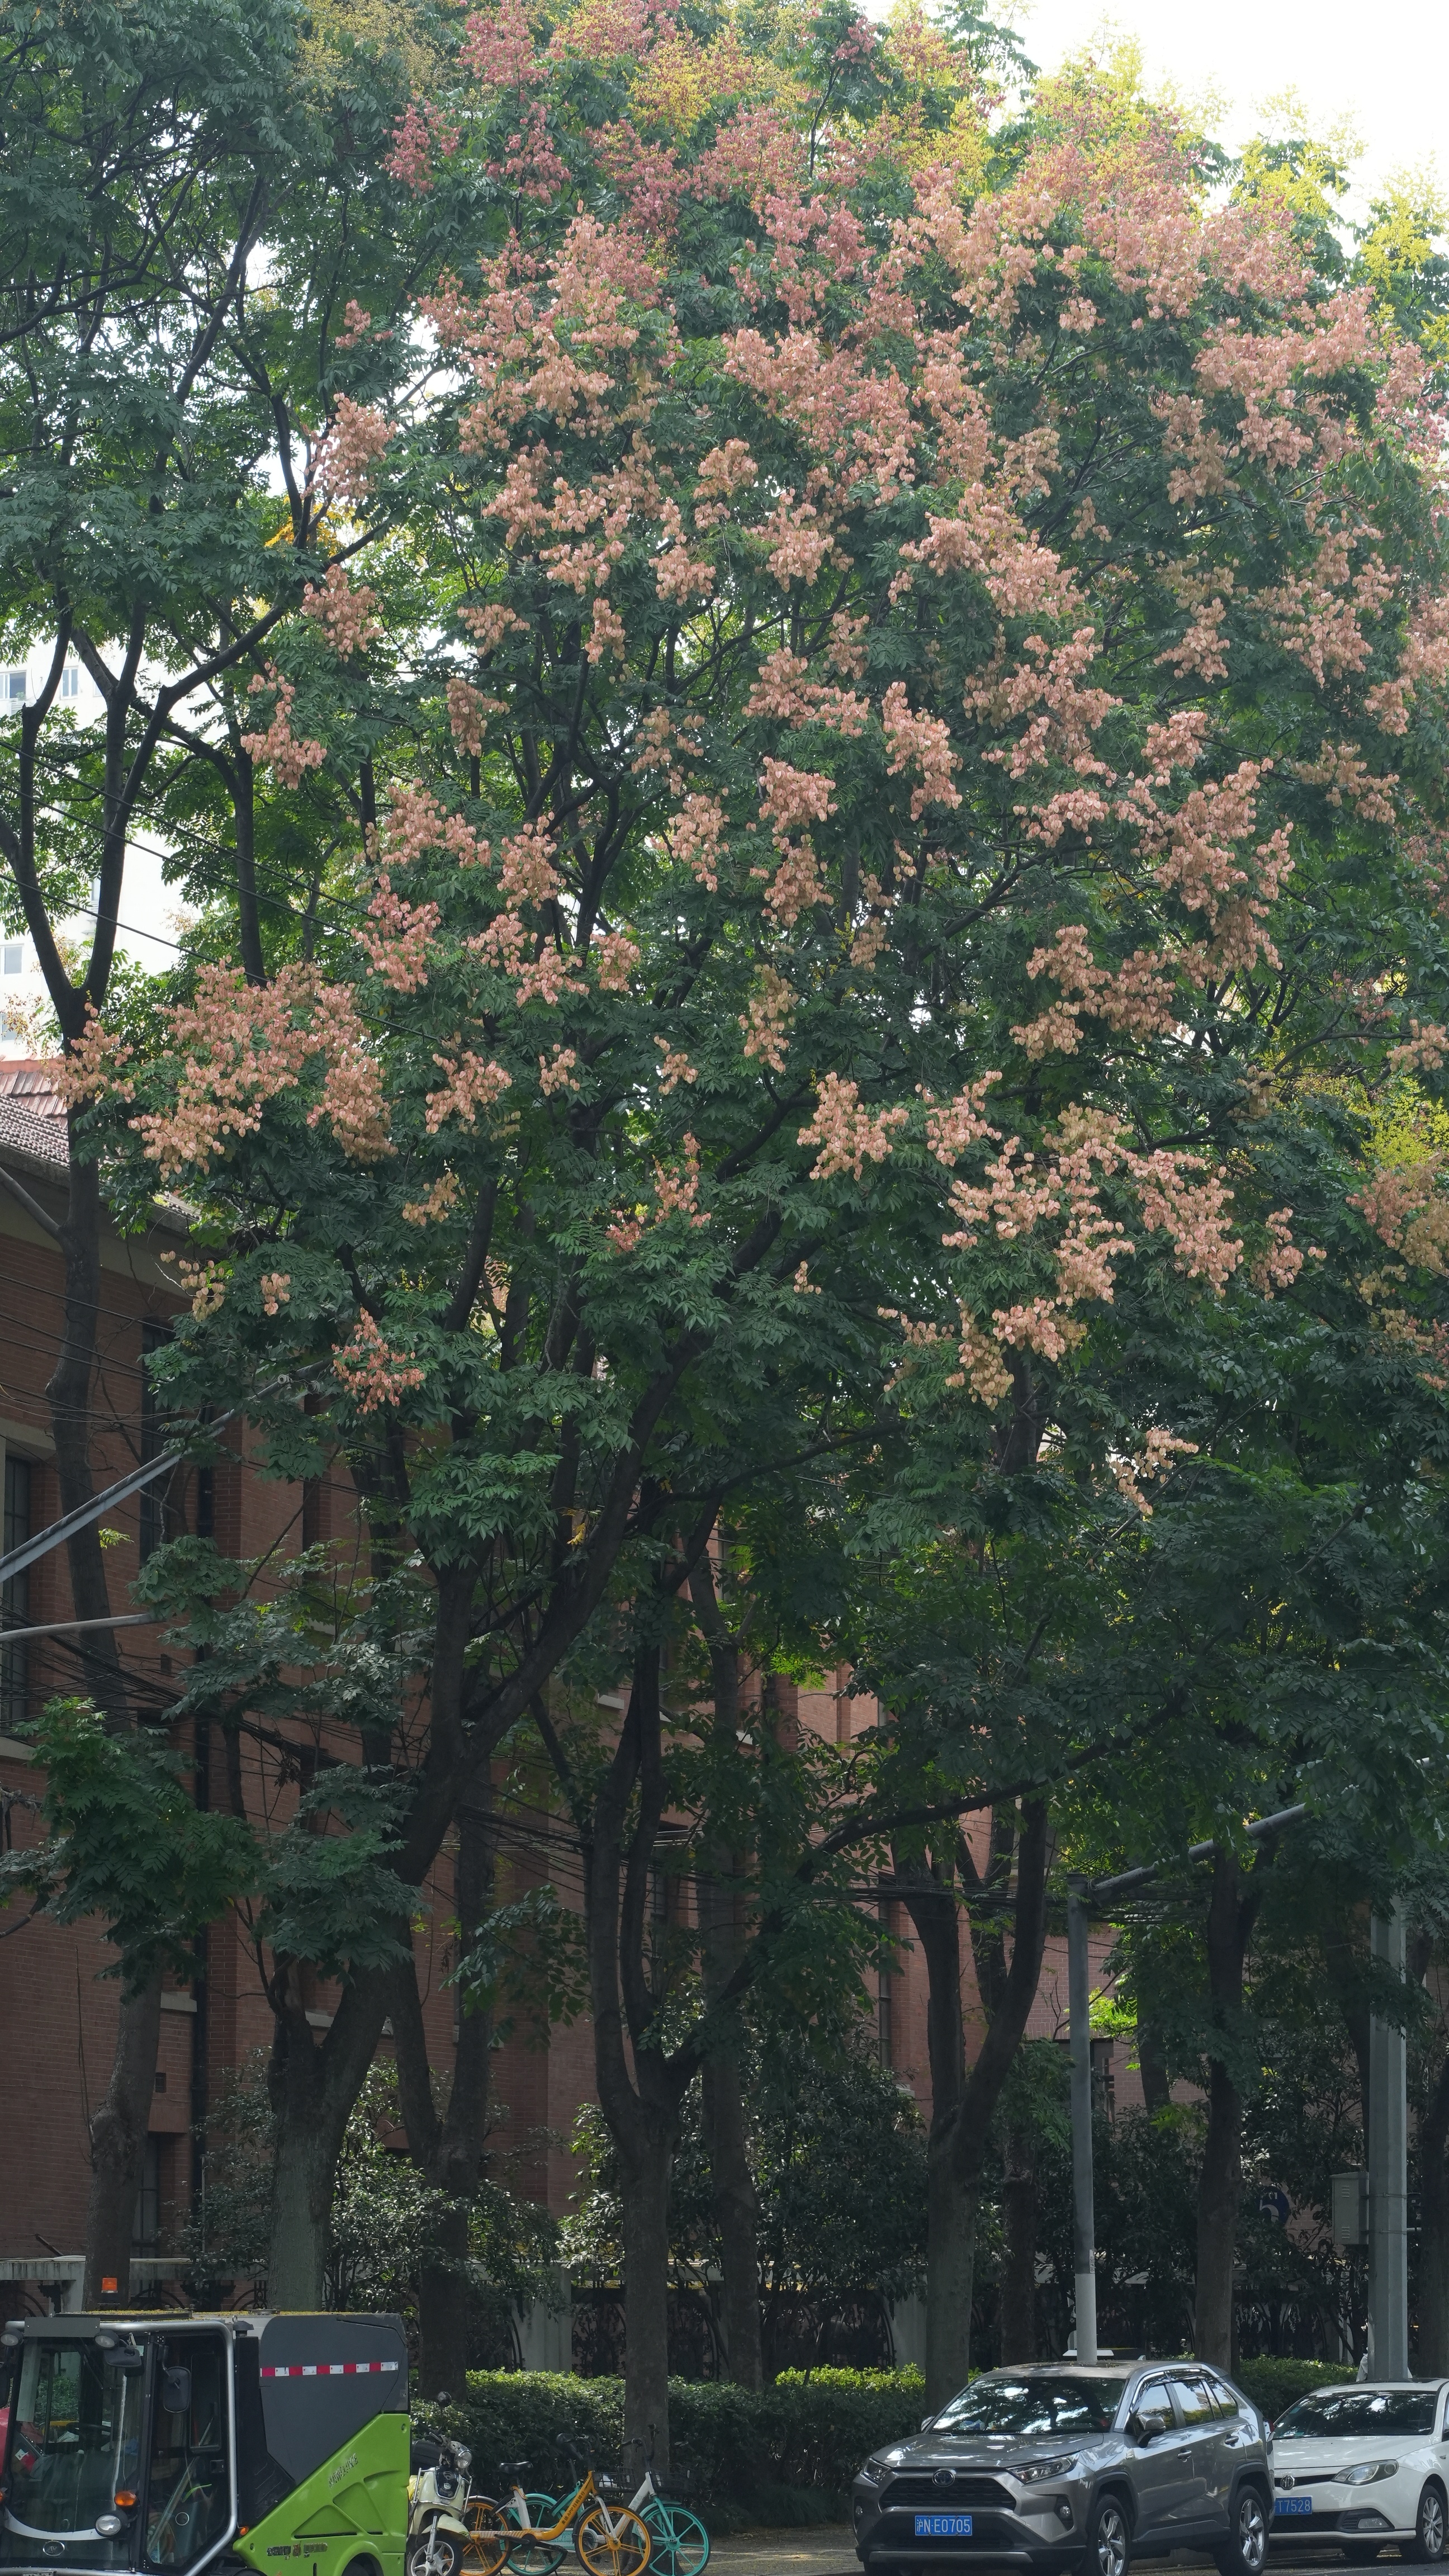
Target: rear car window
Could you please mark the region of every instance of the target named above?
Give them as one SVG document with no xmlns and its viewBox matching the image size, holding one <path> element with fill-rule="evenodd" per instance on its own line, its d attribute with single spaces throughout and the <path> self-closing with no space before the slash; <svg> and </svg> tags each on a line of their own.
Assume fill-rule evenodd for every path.
<svg viewBox="0 0 1449 2576">
<path fill-rule="evenodd" d="M 963 2434 L 1031 2436 L 1099 2432 L 1111 2429 L 1127 2385 L 1126 2379 L 1051 2374 L 1000 2373 L 980 2376 L 935 2419 L 936 2428 Z"/>
<path fill-rule="evenodd" d="M 1299 2400 L 1273 2423 L 1274 2440 L 1371 2437 L 1381 2434 L 1432 2436 L 1438 2390 L 1351 2388 L 1316 2392 Z"/>
</svg>

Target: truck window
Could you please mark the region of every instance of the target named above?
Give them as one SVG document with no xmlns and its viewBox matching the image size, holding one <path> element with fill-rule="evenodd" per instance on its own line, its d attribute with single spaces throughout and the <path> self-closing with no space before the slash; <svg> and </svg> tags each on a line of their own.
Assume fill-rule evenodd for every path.
<svg viewBox="0 0 1449 2576">
<path fill-rule="evenodd" d="M 129 2533 L 107 2540 L 95 2534 L 96 2515 L 113 2510 L 115 2494 L 135 2487 L 142 2406 L 142 2374 L 108 2369 L 93 2341 L 42 2338 L 27 2338 L 13 2390 L 8 2499 L 0 2531 L 0 2565 L 35 2564 L 38 2555 L 95 2567 L 123 2566 L 130 2558 Z"/>
<path fill-rule="evenodd" d="M 231 2518 L 228 2417 L 225 2344 L 220 2335 L 194 2333 L 167 2337 L 154 2363 L 154 2403 L 147 2495 L 146 2565 L 153 2568 L 187 2569 L 224 2537 Z"/>
</svg>

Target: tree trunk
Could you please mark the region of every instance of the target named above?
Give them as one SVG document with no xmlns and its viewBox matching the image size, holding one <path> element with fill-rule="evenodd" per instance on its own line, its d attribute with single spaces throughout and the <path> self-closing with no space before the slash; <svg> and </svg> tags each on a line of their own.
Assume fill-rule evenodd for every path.
<svg viewBox="0 0 1449 2576">
<path fill-rule="evenodd" d="M 152 2099 L 159 2035 L 160 1971 L 138 1991 L 122 1998 L 115 2053 L 104 2099 L 90 2126 L 91 2179 L 87 2209 L 83 2298 L 89 2307 L 104 2297 L 128 2298 L 131 2245 Z M 68 1200 L 59 1235 L 63 1267 L 60 1353 L 46 1389 L 53 1429 L 61 1517 L 92 1502 L 92 1389 L 101 1287 L 100 1250 L 102 1218 L 98 1167 L 78 1158 L 74 1114 L 68 1118 Z M 75 1617 L 103 1621 L 109 1617 L 108 1586 L 98 1528 L 93 1522 L 69 1538 L 65 1548 Z M 128 1701 L 113 1630 L 96 1629 L 87 1684 L 110 1731 L 121 1731 L 130 1723 Z M 102 2294 L 101 2283 L 110 2278 L 116 2291 Z"/>
<path fill-rule="evenodd" d="M 749 2154 L 740 2050 L 737 2035 L 726 2038 L 705 2060 L 702 2071 L 702 2108 L 715 2218 L 720 2236 L 722 2288 L 720 2325 L 730 2379 L 735 2385 L 758 2391 L 764 2380 L 758 2239 L 758 2199 Z M 740 1958 L 741 1929 L 734 1886 L 737 1865 L 732 1854 L 722 1849 L 702 1853 L 697 1889 L 703 1983 L 708 2003 L 724 1989 Z M 718 1605 L 709 1557 L 705 1556 L 691 1577 L 691 1594 L 710 1658 L 714 1726 L 728 1744 L 734 1742 L 739 1720 L 739 1650 Z"/>
<path fill-rule="evenodd" d="M 1000 2313 L 1000 2360 L 1004 2363 L 1033 2362 L 1037 2357 L 1036 2314 L 1037 2188 L 1034 2143 L 1028 2130 L 1014 2126 L 1006 2133 L 1002 2215 L 1003 2243 Z"/>
<path fill-rule="evenodd" d="M 934 2121 L 928 2148 L 927 2218 L 926 2406 L 935 2413 L 968 2382 L 970 2363 L 970 2336 L 974 2289 L 974 2266 L 980 2194 L 962 2190 L 952 2165 L 953 2122 L 938 2129 Z"/>
<path fill-rule="evenodd" d="M 273 2309 L 316 2310 L 324 2305 L 330 2216 L 337 2164 L 349 2115 L 371 2060 L 387 2009 L 387 1983 L 378 1973 L 358 1978 L 346 1988 L 326 2038 L 319 2047 L 306 2020 L 292 1963 L 280 1962 L 273 1984 L 274 2038 L 267 2080 L 275 2128 L 267 2281 L 267 2302 Z"/>
<path fill-rule="evenodd" d="M 453 2197 L 439 2210 L 433 2222 L 431 2247 L 420 2264 L 417 2285 L 417 2306 L 419 2341 L 418 2386 L 423 2396 L 461 2395 L 465 2388 L 469 2341 L 469 2214 L 467 2200 Z"/>
<path fill-rule="evenodd" d="M 1231 2368 L 1234 2263 L 1241 2174 L 1240 2157 L 1241 2101 L 1221 2061 L 1210 2062 L 1208 2117 L 1199 2190 L 1195 2326 L 1196 2356 L 1226 2371 Z"/>
<path fill-rule="evenodd" d="M 583 1825 L 585 1909 L 597 2098 L 618 2153 L 623 2211 L 625 2278 L 625 2436 L 652 2443 L 661 2482 L 669 2470 L 668 2349 L 669 2186 L 683 2098 L 696 2064 L 689 2054 L 665 2055 L 657 2034 L 660 1998 L 653 1986 L 648 1948 L 651 1892 L 657 1839 L 665 1803 L 660 1714 L 660 1647 L 641 1640 L 627 1712 L 589 1821 Z"/>
<path fill-rule="evenodd" d="M 981 2050 L 969 2074 L 965 2073 L 961 1994 L 960 1919 L 955 1874 L 945 1867 L 896 1866 L 896 1881 L 925 1955 L 928 1977 L 928 2041 L 934 2103 L 928 2149 L 926 2403 L 935 2413 L 965 2384 L 968 2375 L 975 2250 L 987 2133 L 1025 2028 L 1038 1986 L 1046 1925 L 1046 1880 L 1051 1841 L 1046 1805 L 1035 1800 L 1021 1810 L 1011 1962 L 1005 1966 L 1002 1936 L 993 1936 L 1001 1964 L 999 1977 L 981 1976 L 982 2002 L 991 2014 Z M 993 1822 L 993 1852 L 1008 1851 L 1016 1824 L 1013 1810 Z M 969 1866 L 969 1856 L 958 1842 L 957 1863 Z"/>
<path fill-rule="evenodd" d="M 1449 2139 L 1449 2055 L 1446 2051 L 1433 2092 L 1420 2123 L 1419 2136 L 1421 2188 L 1418 2370 L 1425 2377 L 1449 2375 L 1449 2163 L 1445 2157 Z"/>
<path fill-rule="evenodd" d="M 392 1979 L 392 2014 L 400 2100 L 412 2157 L 440 2200 L 432 2225 L 432 2240 L 418 2273 L 419 2384 L 422 2394 L 462 2393 L 468 2362 L 470 2311 L 469 2278 L 469 2212 L 480 2182 L 486 2131 L 491 2023 L 486 2013 L 460 2011 L 447 2111 L 440 2119 L 435 2104 L 415 1968 L 409 1962 Z M 460 1818 L 454 1887 L 461 1952 L 470 1949 L 492 1903 L 491 1784 L 486 1771 Z"/>
<path fill-rule="evenodd" d="M 1199 2187 L 1194 2345 L 1199 2358 L 1225 2370 L 1232 2369 L 1236 2235 L 1241 2179 L 1241 2101 L 1225 2056 L 1214 2053 L 1209 2041 L 1208 2124 Z M 1247 1950 L 1273 1849 L 1264 1849 L 1244 1889 L 1236 1854 L 1219 1846 L 1215 1858 L 1206 1939 L 1211 2020 L 1224 2048 L 1231 2048 L 1242 2013 Z"/>
<path fill-rule="evenodd" d="M 626 2348 L 624 2402 L 625 2459 L 629 2475 L 638 2456 L 630 2447 L 636 2440 L 653 2449 L 660 2481 L 667 2479 L 669 2430 L 668 2345 L 669 2198 L 674 2142 L 661 2123 L 645 2114 L 626 2153 L 621 2147 L 619 2162 L 622 2204 Z"/>
<path fill-rule="evenodd" d="M 707 2060 L 702 2071 L 704 2123 L 710 2161 L 714 2211 L 720 2237 L 722 2278 L 721 2325 L 730 2379 L 737 2386 L 758 2391 L 764 2383 L 758 2248 L 758 2200 L 749 2155 L 739 2051 L 732 2049 Z"/>
<path fill-rule="evenodd" d="M 146 1986 L 122 2000 L 117 2041 L 107 2092 L 91 2124 L 92 2176 L 88 2198 L 82 2304 L 88 2309 L 130 2298 L 130 2258 L 159 2043 L 161 1976 L 159 1970 Z"/>
</svg>

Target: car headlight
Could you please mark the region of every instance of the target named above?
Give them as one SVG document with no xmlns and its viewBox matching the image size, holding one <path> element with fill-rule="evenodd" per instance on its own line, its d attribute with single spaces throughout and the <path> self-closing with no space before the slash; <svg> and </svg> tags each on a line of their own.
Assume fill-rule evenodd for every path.
<svg viewBox="0 0 1449 2576">
<path fill-rule="evenodd" d="M 1343 2473 L 1340 2483 L 1350 2486 L 1359 2486 L 1387 2479 L 1398 2474 L 1398 2461 L 1381 2461 L 1376 2463 L 1361 2463 L 1350 2468 Z"/>
<path fill-rule="evenodd" d="M 124 2528 L 122 2517 L 113 2511 L 105 2511 L 96 2518 L 95 2530 L 101 2537 L 110 2538 L 118 2536 Z"/>
<path fill-rule="evenodd" d="M 1075 2472 L 1079 2464 L 1078 2455 L 1064 2454 L 1049 2460 L 1035 2462 L 1025 2465 L 1018 2473 L 1023 2483 L 1034 2483 L 1069 2476 Z"/>
</svg>

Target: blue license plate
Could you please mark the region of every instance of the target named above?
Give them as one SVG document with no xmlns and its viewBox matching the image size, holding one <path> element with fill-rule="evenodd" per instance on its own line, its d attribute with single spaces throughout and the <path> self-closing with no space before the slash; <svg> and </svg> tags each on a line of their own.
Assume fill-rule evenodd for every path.
<svg viewBox="0 0 1449 2576">
<path fill-rule="evenodd" d="M 1313 2503 L 1310 2496 L 1278 2496 L 1275 2500 L 1275 2516 L 1289 2517 L 1293 2516 L 1304 2517 L 1311 2516 L 1313 2509 Z"/>
<path fill-rule="evenodd" d="M 917 2512 L 914 2517 L 914 2536 L 918 2538 L 970 2538 L 973 2532 L 973 2517 L 970 2513 L 932 2512 Z"/>
</svg>

